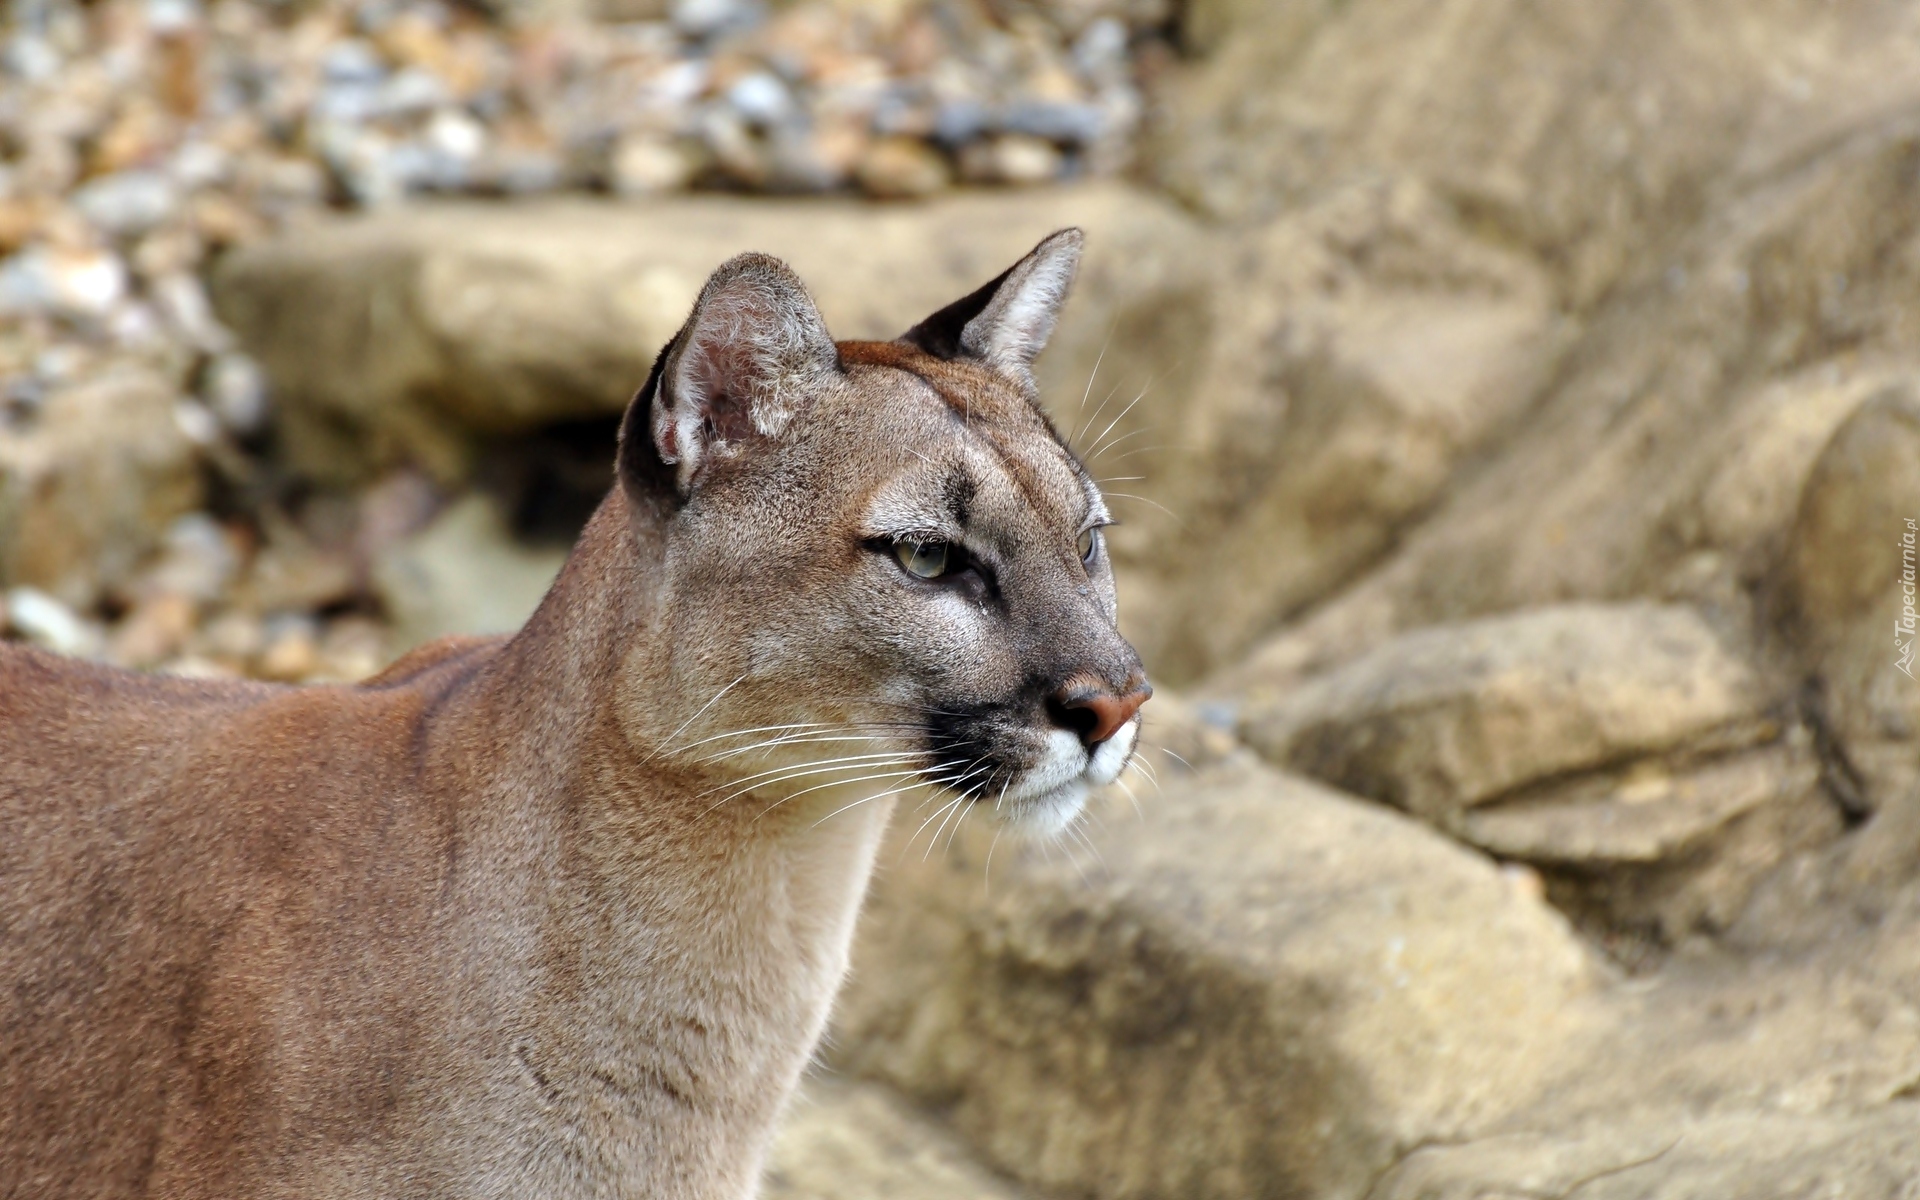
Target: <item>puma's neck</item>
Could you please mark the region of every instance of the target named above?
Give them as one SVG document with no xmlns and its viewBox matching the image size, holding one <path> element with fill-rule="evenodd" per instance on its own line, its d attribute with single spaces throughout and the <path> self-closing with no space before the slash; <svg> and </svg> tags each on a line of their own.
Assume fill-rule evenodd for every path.
<svg viewBox="0 0 1920 1200">
<path fill-rule="evenodd" d="M 602 507 L 539 613 L 450 696 L 438 742 L 455 771 L 475 752 L 494 763 L 481 784 L 492 844 L 510 847 L 525 869 L 494 862 L 474 876 L 479 954 L 495 954 L 504 932 L 521 962 L 514 998 L 500 997 L 518 1090 L 506 1107 L 590 1136 L 611 1175 L 704 1180 L 687 1195 L 747 1193 L 773 1117 L 816 1042 L 844 970 L 853 924 L 892 804 L 884 799 L 820 820 L 846 801 L 830 788 L 790 803 L 778 788 L 737 795 L 736 772 L 674 759 L 651 733 L 622 723 L 619 689 L 672 685 L 647 669 L 673 597 L 649 584 L 659 578 L 658 539 L 628 532 L 629 517 L 618 494 Z M 540 881 L 501 895 L 500 878 Z M 521 920 L 501 922 L 502 906 L 520 906 Z"/>
</svg>

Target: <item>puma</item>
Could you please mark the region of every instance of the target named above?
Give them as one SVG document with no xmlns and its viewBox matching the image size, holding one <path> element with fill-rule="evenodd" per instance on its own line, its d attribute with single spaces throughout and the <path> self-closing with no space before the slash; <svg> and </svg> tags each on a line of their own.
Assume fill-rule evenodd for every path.
<svg viewBox="0 0 1920 1200">
<path fill-rule="evenodd" d="M 1148 689 L 1137 657 L 1116 630 L 1114 586 L 1099 530 L 1110 521 L 1097 487 L 1039 410 L 1030 365 L 1051 331 L 1079 260 L 1080 231 L 1061 230 L 988 285 L 887 343 L 833 342 L 803 284 L 777 259 L 744 254 L 715 272 L 623 419 L 614 484 L 538 611 L 514 637 L 435 642 L 359 686 L 286 687 L 145 677 L 9 646 L 0 650 L 0 1189 L 18 1197 L 750 1197 L 776 1120 L 825 1026 L 883 829 L 900 797 L 935 797 L 1041 834 L 1061 829 L 1130 759 Z"/>
</svg>

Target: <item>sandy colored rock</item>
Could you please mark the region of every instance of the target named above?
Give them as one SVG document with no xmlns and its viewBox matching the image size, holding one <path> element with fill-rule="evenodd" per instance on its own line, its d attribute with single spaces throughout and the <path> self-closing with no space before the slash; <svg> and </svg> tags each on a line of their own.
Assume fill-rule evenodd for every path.
<svg viewBox="0 0 1920 1200">
<path fill-rule="evenodd" d="M 1908 168 L 1917 135 L 1900 120 L 1861 118 L 1795 158 L 1722 182 L 1706 217 L 1599 304 L 1524 420 L 1377 563 L 1250 655 L 1245 674 L 1273 680 L 1322 670 L 1406 628 L 1579 597 L 1684 599 L 1729 628 L 1779 626 L 1789 607 L 1778 586 L 1782 558 L 1808 475 L 1833 431 L 1866 399 L 1916 377 L 1910 265 L 1885 247 L 1914 245 L 1920 188 Z"/>
<path fill-rule="evenodd" d="M 1790 535 L 1784 578 L 1795 607 L 1795 629 L 1826 720 L 1840 739 L 1834 772 L 1854 778 L 1837 781 L 1842 788 L 1857 785 L 1864 808 L 1899 801 L 1920 783 L 1920 685 L 1915 679 L 1920 639 L 1920 401 L 1911 385 L 1891 387 L 1862 403 L 1834 433 L 1811 470 Z"/>
<path fill-rule="evenodd" d="M 681 325 L 704 278 L 727 257 L 753 248 L 785 257 L 810 285 L 836 337 L 889 337 L 997 274 L 1053 229 L 1077 222 L 1089 230 L 1088 277 L 1118 286 L 1136 254 L 1177 258 L 1199 234 L 1169 204 L 1119 187 L 1095 186 L 1009 195 L 973 194 L 923 205 L 875 207 L 851 201 L 662 200 L 644 203 L 541 202 L 515 206 L 446 204 L 334 223 L 239 252 L 224 260 L 212 284 L 217 307 L 272 378 L 287 456 L 298 468 L 326 478 L 361 478 L 394 461 L 412 459 L 448 480 L 465 475 L 475 437 L 514 433 L 569 419 L 618 413 L 645 379 L 655 356 Z M 1099 323 L 1111 315 L 1095 283 L 1093 302 L 1075 301 L 1072 320 Z"/>
<path fill-rule="evenodd" d="M 1842 812 L 1820 785 L 1820 768 L 1803 729 L 1796 736 L 1762 748 L 1689 763 L 1644 759 L 1624 769 L 1549 783 L 1507 803 L 1467 811 L 1454 828 L 1460 838 L 1502 859 L 1530 863 L 1542 873 L 1552 902 L 1630 963 L 1692 935 L 1722 933 L 1736 921 L 1758 882 L 1799 850 L 1827 843 L 1841 831 Z"/>
<path fill-rule="evenodd" d="M 177 395 L 164 381 L 146 374 L 112 375 L 52 393 L 31 422 L 22 427 L 0 425 L 0 584 L 36 586 L 78 609 L 89 609 L 107 590 L 128 582 L 147 556 L 158 548 L 175 519 L 199 506 L 203 494 L 199 451 L 176 418 Z"/>
<path fill-rule="evenodd" d="M 1185 13 L 1189 45 L 1208 52 L 1196 69 L 1176 81 L 1148 153 L 1159 180 L 1203 210 L 1238 222 L 1265 218 L 1371 173 L 1407 174 L 1434 184 L 1484 228 L 1550 262 L 1574 308 L 1592 303 L 1710 206 L 1702 197 L 1716 180 L 1800 156 L 1847 125 L 1909 104 L 1916 84 L 1912 11 L 1871 0 L 1824 4 L 1675 0 L 1633 5 L 1503 0 L 1317 2 L 1280 5 L 1208 0 Z"/>
<path fill-rule="evenodd" d="M 882 1086 L 817 1075 L 805 1081 L 783 1118 L 758 1195 L 767 1200 L 1019 1200 L 1023 1193 L 1008 1181 L 978 1164 L 952 1135 Z"/>
<path fill-rule="evenodd" d="M 1812 1196 L 1869 1196 L 1908 1200 L 1920 1175 L 1920 1109 L 1908 1102 L 1860 1115 L 1794 1115 L 1760 1111 L 1704 1119 L 1629 1124 L 1568 1135 L 1519 1135 L 1419 1151 L 1389 1173 L 1371 1195 L 1377 1200 L 1478 1200 L 1490 1196 L 1578 1196 L 1582 1200 L 1718 1200 L 1736 1196 L 1752 1200 L 1782 1200 Z"/>
<path fill-rule="evenodd" d="M 1251 687 L 1239 723 L 1243 738 L 1269 760 L 1449 826 L 1461 812 L 1545 777 L 1582 771 L 1707 740 L 1725 746 L 1758 740 L 1773 731 L 1766 717 L 1766 696 L 1751 668 L 1727 649 L 1697 614 L 1683 608 L 1641 604 L 1565 605 L 1416 631 L 1388 641 L 1340 668 L 1281 691 Z"/>
<path fill-rule="evenodd" d="M 984 1156 L 1038 1188 L 1072 1195 L 1204 1198 L 1261 1195 L 1361 1196 L 1379 1171 L 1421 1141 L 1464 1138 L 1525 1105 L 1538 1084 L 1582 1044 L 1587 1000 L 1601 976 L 1558 916 L 1511 885 L 1494 866 L 1405 818 L 1255 765 L 1227 765 L 1175 783 L 1134 810 L 1121 801 L 1104 809 L 1095 853 L 1068 843 L 1043 856 L 1001 843 L 987 872 L 993 832 L 971 826 L 929 853 L 924 833 L 890 853 L 862 927 L 833 1045 L 841 1067 L 888 1081 L 941 1112 Z"/>
<path fill-rule="evenodd" d="M 1675 769 L 1648 759 L 1627 769 L 1580 777 L 1511 802 L 1472 810 L 1465 813 L 1458 829 L 1464 839 L 1498 857 L 1537 864 L 1574 865 L 1652 864 L 1682 856 L 1704 844 L 1733 821 L 1785 793 L 1804 794 L 1813 791 L 1817 768 L 1805 748 L 1770 747 L 1725 757 L 1688 769 Z"/>
<path fill-rule="evenodd" d="M 538 605 L 566 558 L 566 548 L 530 546 L 515 541 L 493 503 L 486 496 L 474 493 L 450 506 L 423 530 L 393 547 L 374 565 L 373 584 L 395 627 L 392 648 L 397 653 L 423 642 L 448 635 L 509 633 L 517 630 Z"/>
</svg>

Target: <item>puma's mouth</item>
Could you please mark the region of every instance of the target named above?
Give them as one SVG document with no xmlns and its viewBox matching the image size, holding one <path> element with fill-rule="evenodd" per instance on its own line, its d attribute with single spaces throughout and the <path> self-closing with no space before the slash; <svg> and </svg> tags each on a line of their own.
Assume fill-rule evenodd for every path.
<svg viewBox="0 0 1920 1200">
<path fill-rule="evenodd" d="M 1138 740 L 1139 720 L 1131 720 L 1108 739 L 1088 750 L 1077 735 L 1060 729 L 1048 732 L 1039 761 L 1006 777 L 999 788 L 974 791 L 975 800 L 990 802 L 996 818 L 1025 832 L 1044 837 L 1060 833 L 1083 809 L 1090 790 L 1113 783 L 1125 768 Z"/>
</svg>

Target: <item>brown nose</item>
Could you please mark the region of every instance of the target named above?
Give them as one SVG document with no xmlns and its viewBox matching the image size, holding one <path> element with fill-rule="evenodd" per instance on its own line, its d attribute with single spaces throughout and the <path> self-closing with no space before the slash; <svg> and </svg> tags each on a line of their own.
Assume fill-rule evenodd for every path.
<svg viewBox="0 0 1920 1200">
<path fill-rule="evenodd" d="M 1137 688 L 1125 696 L 1120 696 L 1103 687 L 1071 683 L 1056 693 L 1052 699 L 1055 721 L 1078 734 L 1089 751 L 1107 740 L 1133 717 L 1152 694 L 1151 686 L 1142 681 Z"/>
</svg>

